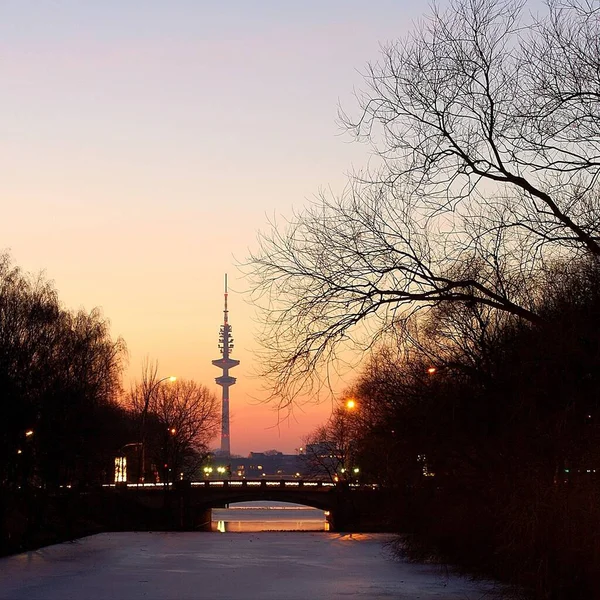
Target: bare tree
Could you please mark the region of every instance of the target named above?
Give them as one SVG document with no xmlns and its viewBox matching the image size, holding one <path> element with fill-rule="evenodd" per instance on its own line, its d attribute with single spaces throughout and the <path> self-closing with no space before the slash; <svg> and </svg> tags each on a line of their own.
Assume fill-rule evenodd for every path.
<svg viewBox="0 0 600 600">
<path fill-rule="evenodd" d="M 329 420 L 326 424 L 319 427 L 305 438 L 303 459 L 305 472 L 311 476 L 321 476 L 333 481 L 353 478 L 353 469 L 358 467 L 355 463 L 360 429 L 360 420 L 358 414 L 348 409 L 343 404 L 335 408 Z"/>
<path fill-rule="evenodd" d="M 166 474 L 171 473 L 171 477 L 179 478 L 182 472 L 185 478 L 192 477 L 208 453 L 210 441 L 214 438 L 220 422 L 219 405 L 217 398 L 207 387 L 190 380 L 179 380 L 172 384 L 159 388 L 152 409 L 161 426 L 163 442 L 161 456 L 164 460 Z"/>
<path fill-rule="evenodd" d="M 357 139 L 371 143 L 377 167 L 354 176 L 346 192 L 339 197 L 324 196 L 280 225 L 275 222 L 259 239 L 259 248 L 247 261 L 256 303 L 263 311 L 263 373 L 273 383 L 273 395 L 285 406 L 297 395 L 311 390 L 312 376 L 338 356 L 338 349 L 352 343 L 364 350 L 372 345 L 378 334 L 421 309 L 449 303 L 470 303 L 539 323 L 539 271 L 546 262 L 588 254 L 600 258 L 600 206 L 597 183 L 600 160 L 600 82 L 600 3 L 596 0 L 564 2 L 549 0 L 545 15 L 533 18 L 524 11 L 524 2 L 516 0 L 453 0 L 446 12 L 434 7 L 432 14 L 407 38 L 383 48 L 380 62 L 369 65 L 365 76 L 366 90 L 358 96 L 360 112 L 356 119 L 342 112 L 342 122 Z"/>
<path fill-rule="evenodd" d="M 31 275 L 14 266 L 9 255 L 3 252 L 0 256 L 0 382 L 3 417 L 0 429 L 0 485 L 25 485 L 33 483 L 39 487 L 99 481 L 106 466 L 102 452 L 113 432 L 102 417 L 109 412 L 121 416 L 114 407 L 121 389 L 120 381 L 127 348 L 122 339 L 111 339 L 109 322 L 97 308 L 89 312 L 67 310 L 60 301 L 56 289 L 43 275 Z"/>
<path fill-rule="evenodd" d="M 405 40 L 383 48 L 381 62 L 369 65 L 366 77 L 367 91 L 358 98 L 361 110 L 358 120 L 342 115 L 344 123 L 359 138 L 367 138 L 384 165 L 377 182 L 407 185 L 411 202 L 427 217 L 468 208 L 462 218 L 520 230 L 533 243 L 540 242 L 574 246 L 600 256 L 597 209 L 588 214 L 590 206 L 597 206 L 596 180 L 600 163 L 598 69 L 600 65 L 599 25 L 600 16 L 598 0 L 571 1 L 549 0 L 547 15 L 532 21 L 525 18 L 523 0 L 454 0 L 444 12 L 435 7 L 430 19 Z M 500 209 L 490 210 L 490 200 L 498 201 Z"/>
<path fill-rule="evenodd" d="M 158 378 L 158 361 L 150 361 L 149 357 L 145 357 L 142 364 L 142 375 L 141 382 L 137 382 L 131 386 L 128 399 L 128 403 L 131 410 L 138 420 L 139 424 L 139 434 L 137 458 L 138 459 L 137 476 L 138 481 L 143 482 L 147 475 L 148 464 L 146 459 L 147 455 L 147 443 L 148 415 L 155 403 L 154 396 L 161 382 L 171 378 Z"/>
<path fill-rule="evenodd" d="M 130 408 L 141 416 L 143 412 L 148 410 L 150 405 L 151 397 L 159 379 L 158 374 L 158 361 L 150 361 L 149 357 L 145 357 L 142 363 L 142 372 L 141 381 L 136 383 L 130 388 L 129 399 Z"/>
</svg>

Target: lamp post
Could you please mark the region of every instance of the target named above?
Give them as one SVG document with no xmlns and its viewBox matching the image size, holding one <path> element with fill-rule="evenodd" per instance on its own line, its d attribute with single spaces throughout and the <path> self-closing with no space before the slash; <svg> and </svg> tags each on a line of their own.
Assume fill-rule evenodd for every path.
<svg viewBox="0 0 600 600">
<path fill-rule="evenodd" d="M 141 429 L 141 439 L 140 443 L 141 447 L 140 458 L 140 467 L 138 477 L 138 481 L 143 484 L 145 480 L 145 467 L 146 463 L 145 458 L 145 446 L 146 424 L 146 419 L 151 399 L 154 392 L 162 382 L 167 381 L 174 382 L 177 378 L 174 376 L 168 376 L 157 381 L 146 389 L 144 395 L 144 404 L 142 412 Z"/>
<path fill-rule="evenodd" d="M 170 479 L 169 473 L 173 473 L 173 484 L 176 479 L 176 467 L 177 465 L 175 443 L 175 436 L 177 433 L 177 429 L 170 425 L 166 430 L 164 462 L 164 467 L 165 471 L 164 476 L 164 482 L 165 488 L 168 487 Z"/>
<path fill-rule="evenodd" d="M 359 403 L 354 397 L 347 398 L 343 406 L 346 413 L 344 417 L 345 435 L 349 439 L 345 442 L 344 457 L 344 467 L 341 472 L 347 482 L 352 476 L 352 472 L 356 478 L 359 471 L 357 467 L 353 465 L 355 458 L 355 442 L 354 438 L 355 430 L 359 416 Z"/>
</svg>

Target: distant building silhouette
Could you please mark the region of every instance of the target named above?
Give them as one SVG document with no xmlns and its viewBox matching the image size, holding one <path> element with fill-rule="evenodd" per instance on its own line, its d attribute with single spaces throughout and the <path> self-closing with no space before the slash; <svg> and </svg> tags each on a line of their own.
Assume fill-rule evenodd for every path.
<svg viewBox="0 0 600 600">
<path fill-rule="evenodd" d="M 263 477 L 268 478 L 290 478 L 299 477 L 304 474 L 302 456 L 284 454 L 281 452 L 272 450 L 265 452 L 251 452 L 247 458 L 239 457 L 231 457 L 231 464 L 232 477 L 235 479 L 245 478 L 250 479 L 255 479 Z"/>
</svg>

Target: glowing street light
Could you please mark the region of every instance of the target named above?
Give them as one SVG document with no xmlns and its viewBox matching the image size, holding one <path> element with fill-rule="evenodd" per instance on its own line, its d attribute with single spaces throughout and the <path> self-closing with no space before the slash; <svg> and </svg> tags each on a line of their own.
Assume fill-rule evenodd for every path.
<svg viewBox="0 0 600 600">
<path fill-rule="evenodd" d="M 351 398 L 347 400 L 345 405 L 347 410 L 353 410 L 357 407 L 357 403 L 355 399 Z"/>
<path fill-rule="evenodd" d="M 432 375 L 436 373 L 437 372 L 437 368 L 432 366 L 427 369 L 427 373 L 430 375 Z"/>
</svg>

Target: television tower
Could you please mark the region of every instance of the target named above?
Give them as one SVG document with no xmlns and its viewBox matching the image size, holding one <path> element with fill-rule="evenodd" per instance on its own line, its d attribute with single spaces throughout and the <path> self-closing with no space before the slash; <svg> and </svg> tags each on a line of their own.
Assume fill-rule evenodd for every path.
<svg viewBox="0 0 600 600">
<path fill-rule="evenodd" d="M 224 317 L 223 324 L 220 326 L 218 346 L 223 358 L 213 360 L 212 364 L 224 371 L 221 376 L 216 378 L 215 382 L 222 387 L 222 411 L 221 434 L 221 445 L 220 450 L 221 454 L 229 456 L 230 452 L 229 408 L 229 388 L 236 383 L 236 378 L 230 376 L 228 370 L 240 364 L 240 360 L 230 359 L 230 353 L 234 347 L 231 335 L 231 327 L 228 322 L 228 307 L 227 302 L 228 298 L 227 275 L 225 273 L 224 304 Z"/>
</svg>

